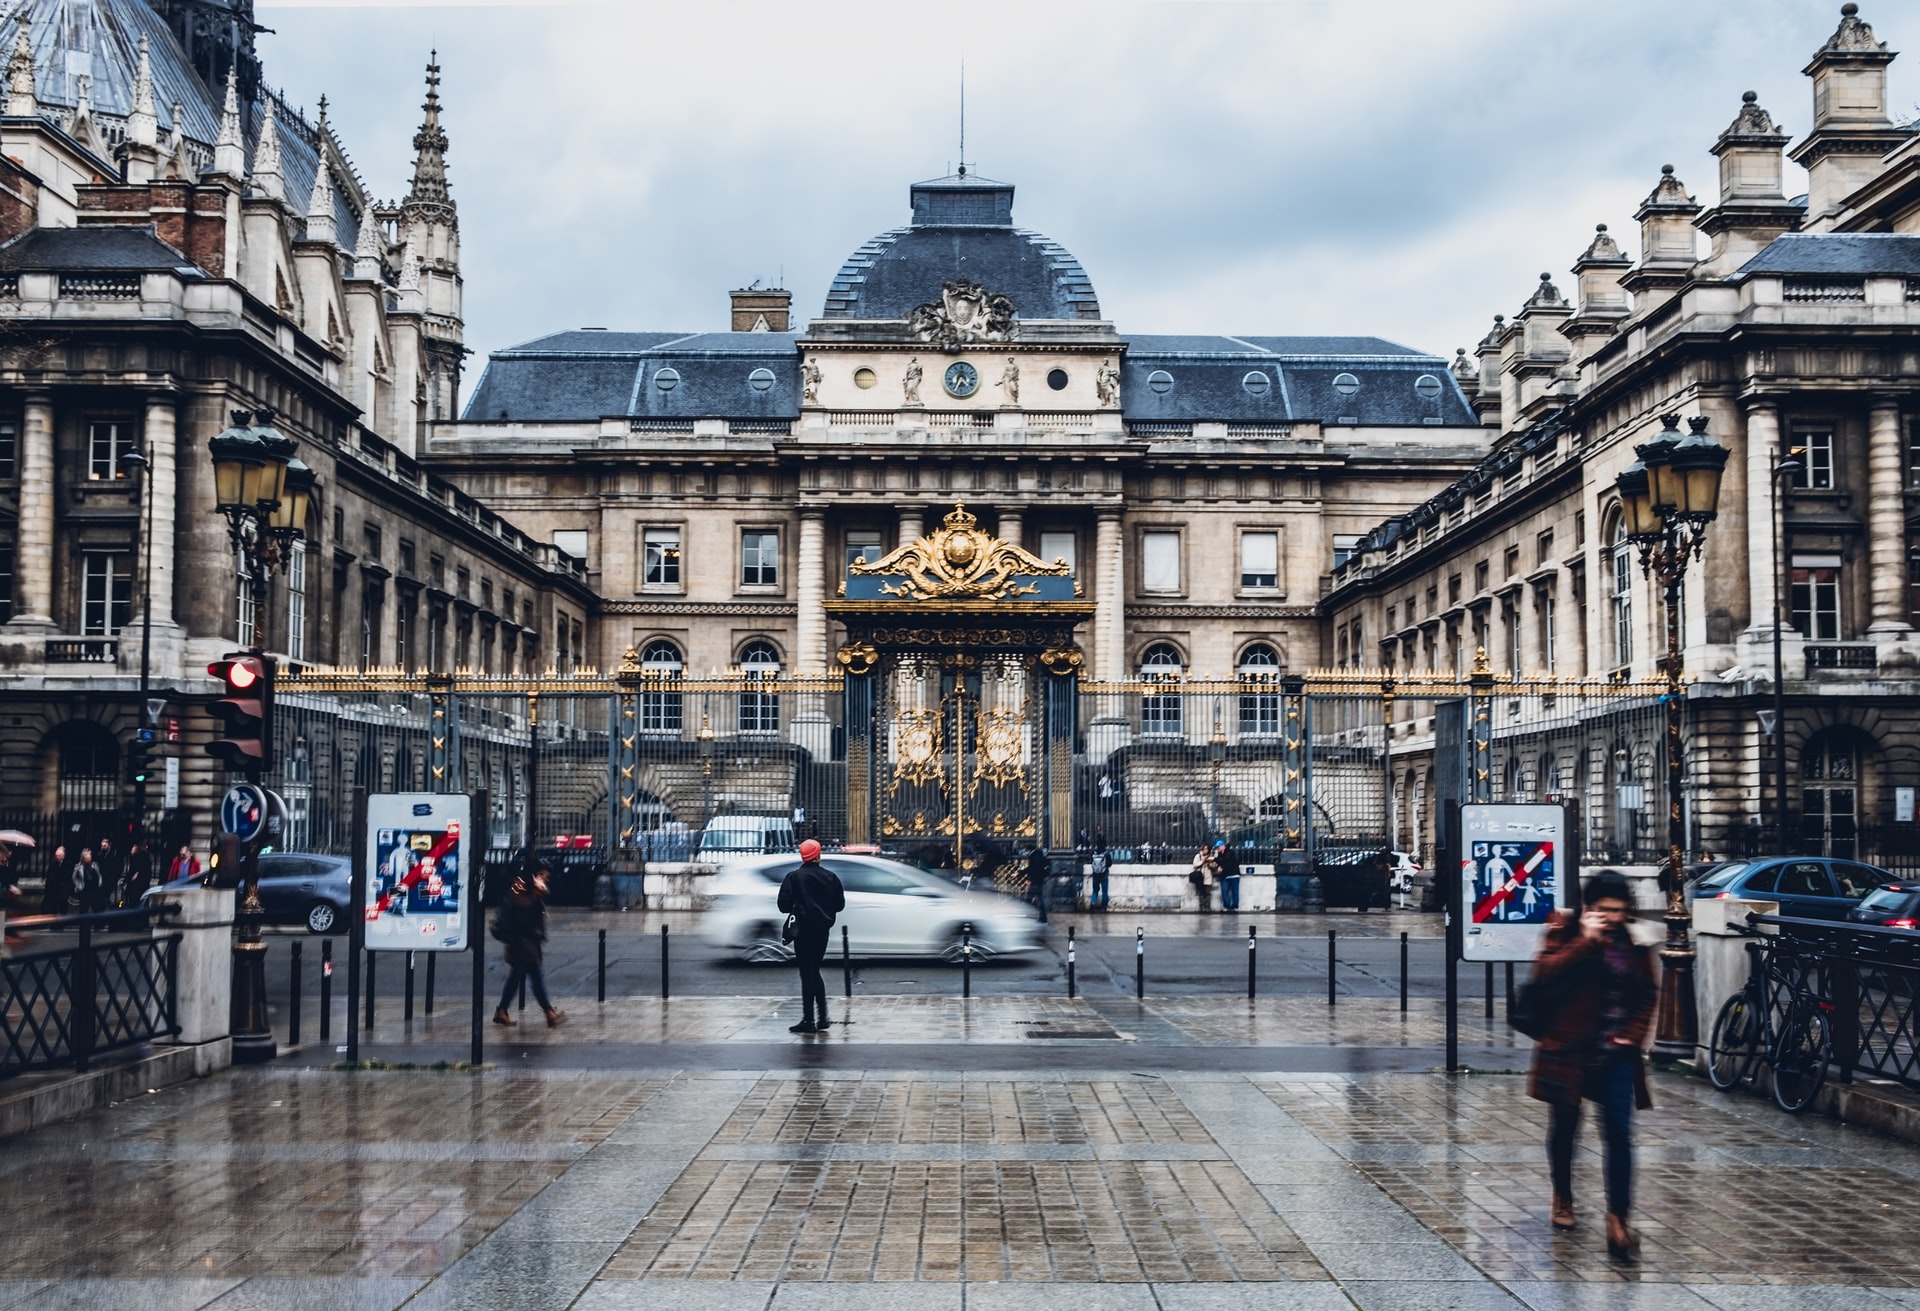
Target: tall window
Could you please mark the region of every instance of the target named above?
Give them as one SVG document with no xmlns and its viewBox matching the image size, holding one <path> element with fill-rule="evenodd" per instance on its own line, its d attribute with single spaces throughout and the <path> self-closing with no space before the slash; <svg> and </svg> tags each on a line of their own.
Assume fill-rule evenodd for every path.
<svg viewBox="0 0 1920 1311">
<path fill-rule="evenodd" d="M 849 530 L 845 536 L 845 564 L 849 567 L 856 562 L 871 563 L 880 559 L 884 552 L 881 535 L 877 530 Z"/>
<path fill-rule="evenodd" d="M 16 420 L 10 419 L 0 420 L 0 481 L 13 481 L 17 476 L 18 442 L 17 444 L 18 426 Z"/>
<path fill-rule="evenodd" d="M 1180 536 L 1177 532 L 1149 531 L 1142 534 L 1141 587 L 1144 592 L 1179 593 L 1181 586 L 1180 555 Z"/>
<path fill-rule="evenodd" d="M 1050 531 L 1041 533 L 1039 554 L 1042 559 L 1050 563 L 1060 560 L 1066 561 L 1070 572 L 1077 570 L 1076 537 L 1072 531 Z"/>
<path fill-rule="evenodd" d="M 1141 717 L 1142 734 L 1178 736 L 1182 731 L 1182 699 L 1177 690 L 1163 694 L 1150 694 L 1142 696 Z M 1184 670 L 1182 658 L 1177 649 L 1166 643 L 1157 643 L 1147 649 L 1142 660 L 1141 675 L 1144 680 L 1177 683 L 1181 680 Z"/>
<path fill-rule="evenodd" d="M 13 618 L 14 604 L 14 544 L 10 541 L 0 539 L 0 623 L 8 622 Z"/>
<path fill-rule="evenodd" d="M 132 559 L 127 552 L 86 552 L 83 557 L 82 612 L 82 634 L 89 636 L 115 636 L 130 622 L 132 591 Z"/>
<path fill-rule="evenodd" d="M 125 478 L 127 474 L 121 463 L 123 457 L 133 448 L 134 432 L 133 425 L 120 421 L 94 421 L 89 424 L 89 457 L 88 474 L 89 480 L 113 480 Z"/>
<path fill-rule="evenodd" d="M 251 567 L 244 553 L 236 553 L 235 561 L 236 573 L 236 641 L 243 647 L 252 647 L 256 640 L 257 619 L 251 573 Z"/>
<path fill-rule="evenodd" d="M 1834 435 L 1831 426 L 1795 427 L 1790 436 L 1790 445 L 1802 449 L 1799 473 L 1794 476 L 1794 487 L 1803 490 L 1829 490 L 1835 486 L 1835 460 Z"/>
<path fill-rule="evenodd" d="M 1241 566 L 1240 583 L 1243 588 L 1274 588 L 1277 584 L 1278 536 L 1272 532 L 1246 532 L 1241 535 Z"/>
<path fill-rule="evenodd" d="M 1509 670 L 1516 678 L 1521 674 L 1523 661 L 1522 646 L 1522 621 L 1520 608 L 1517 602 L 1505 609 L 1503 617 L 1506 631 Z"/>
<path fill-rule="evenodd" d="M 1793 626 L 1806 638 L 1817 641 L 1837 641 L 1842 635 L 1840 608 L 1840 570 L 1837 566 L 1797 567 L 1792 568 L 1790 594 Z"/>
<path fill-rule="evenodd" d="M 1851 859 L 1856 855 L 1858 816 L 1859 761 L 1852 744 L 1831 730 L 1814 738 L 1803 753 L 1802 848 L 1810 854 Z"/>
<path fill-rule="evenodd" d="M 778 582 L 778 559 L 779 553 L 778 536 L 775 532 L 762 530 L 745 530 L 741 537 L 741 585 L 746 586 L 775 586 Z"/>
<path fill-rule="evenodd" d="M 402 591 L 397 594 L 395 621 L 394 657 L 396 666 L 404 670 L 410 670 L 412 666 L 412 654 L 413 626 L 415 598 L 412 592 Z"/>
<path fill-rule="evenodd" d="M 363 670 L 376 664 L 380 640 L 381 618 L 384 596 L 383 588 L 369 580 L 363 584 L 363 600 L 359 665 Z"/>
<path fill-rule="evenodd" d="M 307 579 L 306 543 L 296 539 L 291 545 L 288 564 L 289 613 L 288 620 L 287 653 L 294 661 L 306 659 Z"/>
<path fill-rule="evenodd" d="M 641 670 L 647 681 L 643 681 L 640 702 L 641 731 L 651 734 L 676 734 L 681 733 L 683 721 L 682 695 L 678 690 L 664 690 L 656 680 L 676 680 L 681 676 L 684 666 L 680 650 L 670 641 L 657 640 L 647 644 L 641 655 Z"/>
<path fill-rule="evenodd" d="M 746 691 L 739 695 L 738 716 L 739 731 L 744 734 L 778 735 L 779 730 L 779 696 L 771 691 Z M 741 651 L 740 668 L 750 686 L 754 680 L 763 680 L 770 685 L 779 673 L 779 657 L 770 643 L 754 640 Z"/>
<path fill-rule="evenodd" d="M 1253 644 L 1242 653 L 1238 671 L 1241 679 L 1257 684 L 1259 689 L 1240 693 L 1238 710 L 1239 731 L 1242 736 L 1277 736 L 1280 730 L 1280 696 L 1277 682 L 1280 672 L 1279 657 L 1273 648 L 1264 644 Z"/>
<path fill-rule="evenodd" d="M 1539 637 L 1542 662 L 1545 672 L 1551 675 L 1557 671 L 1557 629 L 1556 596 L 1550 591 L 1543 590 L 1537 594 L 1536 606 L 1539 622 Z"/>
<path fill-rule="evenodd" d="M 643 584 L 655 587 L 678 587 L 681 582 L 681 555 L 679 530 L 675 528 L 650 528 L 643 531 Z"/>
<path fill-rule="evenodd" d="M 1612 535 L 1611 558 L 1611 613 L 1613 625 L 1614 664 L 1619 667 L 1629 666 L 1633 657 L 1632 579 L 1634 566 L 1634 549 L 1628 540 L 1623 520 L 1615 519 Z"/>
</svg>

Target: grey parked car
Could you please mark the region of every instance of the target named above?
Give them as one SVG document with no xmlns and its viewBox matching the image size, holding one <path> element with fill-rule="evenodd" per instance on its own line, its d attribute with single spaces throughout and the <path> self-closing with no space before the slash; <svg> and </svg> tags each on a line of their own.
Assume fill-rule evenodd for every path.
<svg viewBox="0 0 1920 1311">
<path fill-rule="evenodd" d="M 274 853 L 263 854 L 259 859 L 259 895 L 269 924 L 303 924 L 313 934 L 345 932 L 350 901 L 351 858 L 309 853 Z M 203 885 L 203 875 L 152 888 L 147 895 L 166 890 Z"/>
</svg>

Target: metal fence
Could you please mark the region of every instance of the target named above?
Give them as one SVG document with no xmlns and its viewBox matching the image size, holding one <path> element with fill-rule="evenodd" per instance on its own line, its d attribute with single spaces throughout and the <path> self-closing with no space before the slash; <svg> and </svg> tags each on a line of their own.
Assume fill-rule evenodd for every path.
<svg viewBox="0 0 1920 1311">
<path fill-rule="evenodd" d="M 178 1034 L 177 986 L 180 933 L 148 934 L 144 913 L 59 919 L 37 927 L 48 943 L 0 958 L 0 1078 L 67 1065 L 84 1072 L 94 1057 Z"/>
<path fill-rule="evenodd" d="M 1911 1088 L 1920 1088 L 1920 966 L 1920 937 L 1910 931 L 1777 917 L 1755 917 L 1774 931 L 1761 936 L 1760 946 L 1785 977 L 1808 979 L 1822 1003 L 1832 1005 L 1834 1064 L 1842 1080 L 1850 1080 L 1856 1072 L 1900 1082 Z"/>
</svg>

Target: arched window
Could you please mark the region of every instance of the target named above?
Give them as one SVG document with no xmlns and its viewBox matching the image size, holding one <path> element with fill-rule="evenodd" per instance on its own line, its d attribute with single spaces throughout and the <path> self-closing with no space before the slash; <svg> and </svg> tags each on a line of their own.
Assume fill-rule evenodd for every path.
<svg viewBox="0 0 1920 1311">
<path fill-rule="evenodd" d="M 779 731 L 779 696 L 771 691 L 743 691 L 738 698 L 738 728 L 742 734 L 777 735 Z M 757 680 L 770 684 L 779 676 L 779 654 L 769 642 L 755 639 L 741 650 L 739 663 L 743 677 L 750 685 Z"/>
<path fill-rule="evenodd" d="M 1277 736 L 1280 730 L 1280 696 L 1277 684 L 1281 666 L 1277 652 L 1269 645 L 1257 643 L 1246 648 L 1240 659 L 1238 673 L 1242 680 L 1259 684 L 1259 690 L 1243 692 L 1239 697 L 1239 730 L 1241 735 Z"/>
<path fill-rule="evenodd" d="M 1176 692 L 1142 695 L 1141 732 L 1150 735 L 1181 735 L 1183 725 L 1181 696 Z M 1176 648 L 1166 643 L 1156 643 L 1148 648 L 1142 657 L 1141 678 L 1147 681 L 1179 681 L 1184 675 L 1184 661 Z"/>
<path fill-rule="evenodd" d="M 1610 536 L 1610 603 L 1613 628 L 1614 666 L 1619 668 L 1629 665 L 1633 658 L 1632 580 L 1634 568 L 1634 549 L 1628 539 L 1622 516 L 1615 515 Z"/>
<path fill-rule="evenodd" d="M 642 733 L 678 735 L 683 727 L 682 694 L 678 691 L 665 690 L 662 684 L 669 680 L 679 680 L 685 666 L 680 651 L 671 641 L 656 640 L 647 644 L 640 657 L 643 680 L 640 698 L 640 725 Z"/>
</svg>

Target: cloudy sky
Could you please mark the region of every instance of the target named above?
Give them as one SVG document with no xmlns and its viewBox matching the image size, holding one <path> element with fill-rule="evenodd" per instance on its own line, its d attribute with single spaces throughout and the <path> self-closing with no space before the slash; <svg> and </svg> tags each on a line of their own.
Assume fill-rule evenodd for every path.
<svg viewBox="0 0 1920 1311">
<path fill-rule="evenodd" d="M 907 183 L 946 173 L 957 160 L 960 68 L 965 60 L 967 159 L 980 173 L 1018 185 L 1014 217 L 1076 253 L 1120 332 L 1368 333 L 1448 354 L 1518 307 L 1545 269 L 1560 279 L 1601 221 L 1637 251 L 1633 212 L 1668 161 L 1703 204 L 1717 191 L 1711 146 L 1749 88 L 1797 140 L 1810 123 L 1811 85 L 1798 71 L 1838 23 L 1837 2 L 1620 0 L 1598 6 L 1503 0 L 1125 4 L 1038 0 L 1002 5 L 660 3 L 401 6 L 360 0 L 258 1 L 266 74 L 298 105 L 328 94 L 334 123 L 375 193 L 395 197 L 406 189 L 426 51 L 437 44 L 463 243 L 471 385 L 485 352 L 570 326 L 711 331 L 725 327 L 727 289 L 784 278 L 803 317 L 816 314 L 843 258 L 872 234 L 907 221 Z M 1920 94 L 1920 8 L 1867 0 L 1862 14 L 1891 47 L 1917 51 L 1891 68 L 1893 114 L 1911 118 Z M 1803 175 L 1789 164 L 1788 194 L 1804 190 Z"/>
</svg>

